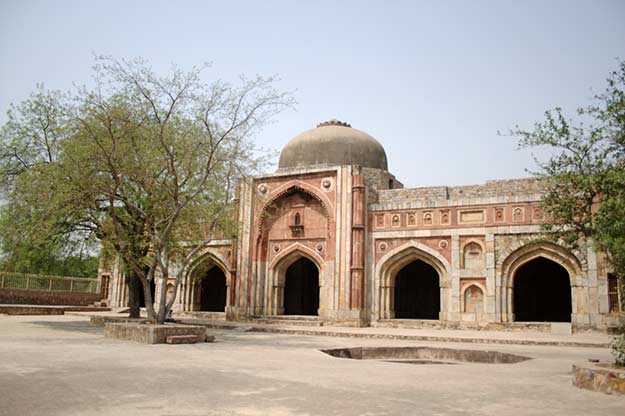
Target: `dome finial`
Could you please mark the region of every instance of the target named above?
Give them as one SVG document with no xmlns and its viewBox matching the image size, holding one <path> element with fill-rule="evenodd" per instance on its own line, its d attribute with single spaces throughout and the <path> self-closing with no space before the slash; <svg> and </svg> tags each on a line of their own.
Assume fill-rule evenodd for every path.
<svg viewBox="0 0 625 416">
<path fill-rule="evenodd" d="M 336 119 L 332 119 L 318 124 L 316 127 L 333 126 L 340 126 L 347 127 L 351 128 L 351 125 L 345 122 Z"/>
</svg>

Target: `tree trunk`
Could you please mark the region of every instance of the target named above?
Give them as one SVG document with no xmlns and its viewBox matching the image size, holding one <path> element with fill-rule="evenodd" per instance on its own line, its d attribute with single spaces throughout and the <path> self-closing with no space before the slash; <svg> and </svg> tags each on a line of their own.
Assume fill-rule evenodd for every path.
<svg viewBox="0 0 625 416">
<path fill-rule="evenodd" d="M 128 271 L 127 276 L 126 282 L 128 287 L 128 296 L 129 318 L 136 319 L 140 318 L 140 305 L 141 291 L 143 290 L 142 285 L 140 280 L 135 273 Z"/>
<path fill-rule="evenodd" d="M 154 307 L 154 301 L 151 291 L 151 282 L 145 279 L 140 279 L 140 285 L 144 295 L 145 305 L 146 310 L 148 318 L 153 324 L 159 324 L 164 322 L 158 322 L 158 317 Z"/>
</svg>

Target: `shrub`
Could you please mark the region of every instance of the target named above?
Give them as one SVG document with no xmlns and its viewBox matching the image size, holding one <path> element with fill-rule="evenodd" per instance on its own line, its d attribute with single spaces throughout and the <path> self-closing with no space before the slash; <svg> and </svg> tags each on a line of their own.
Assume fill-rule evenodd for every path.
<svg viewBox="0 0 625 416">
<path fill-rule="evenodd" d="M 615 358 L 615 364 L 621 366 L 625 366 L 625 333 L 621 333 L 621 334 L 614 337 L 611 341 L 610 346 L 612 350 L 612 354 Z"/>
</svg>

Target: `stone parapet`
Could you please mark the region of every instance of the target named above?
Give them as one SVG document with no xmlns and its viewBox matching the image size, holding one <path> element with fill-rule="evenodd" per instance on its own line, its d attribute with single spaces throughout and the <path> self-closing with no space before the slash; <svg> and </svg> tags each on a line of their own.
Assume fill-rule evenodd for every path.
<svg viewBox="0 0 625 416">
<path fill-rule="evenodd" d="M 542 179 L 530 178 L 524 179 L 486 181 L 485 185 L 445 186 L 378 190 L 378 202 L 369 205 L 369 210 L 376 211 L 395 209 L 408 209 L 430 207 L 511 203 L 540 201 L 545 192 L 545 183 Z"/>
</svg>

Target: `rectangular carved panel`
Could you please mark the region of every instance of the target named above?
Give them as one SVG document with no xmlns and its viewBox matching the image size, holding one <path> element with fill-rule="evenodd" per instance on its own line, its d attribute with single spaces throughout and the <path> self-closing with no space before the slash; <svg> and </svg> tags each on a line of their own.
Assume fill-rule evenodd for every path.
<svg viewBox="0 0 625 416">
<path fill-rule="evenodd" d="M 459 223 L 481 223 L 485 222 L 485 214 L 484 210 L 470 210 L 465 211 L 459 211 Z"/>
</svg>

